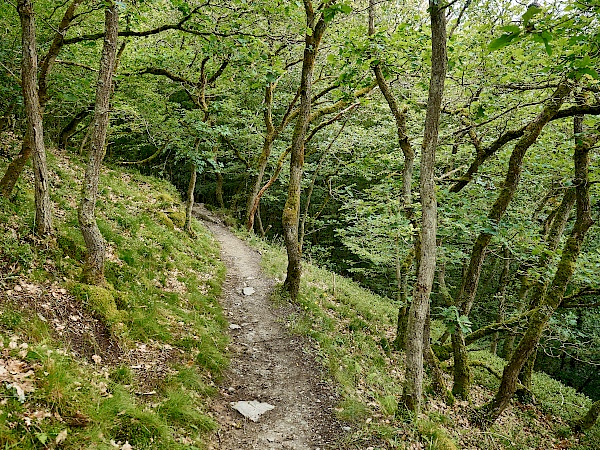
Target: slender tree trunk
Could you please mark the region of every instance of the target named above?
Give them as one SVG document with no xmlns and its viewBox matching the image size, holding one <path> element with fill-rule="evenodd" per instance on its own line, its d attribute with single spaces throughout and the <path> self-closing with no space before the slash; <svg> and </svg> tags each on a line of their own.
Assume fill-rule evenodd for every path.
<svg viewBox="0 0 600 450">
<path fill-rule="evenodd" d="M 385 99 L 395 120 L 399 146 L 403 153 L 404 159 L 404 165 L 402 175 L 402 206 L 405 216 L 411 223 L 416 231 L 418 227 L 414 219 L 414 214 L 412 206 L 412 177 L 414 165 L 415 154 L 407 135 L 406 120 L 406 111 L 399 107 L 397 100 L 385 79 L 380 64 L 374 64 L 372 68 L 376 78 L 377 84 Z M 408 307 L 401 301 L 398 313 L 397 332 L 394 343 L 394 347 L 399 350 L 404 349 L 404 337 L 406 333 L 406 327 L 408 320 Z M 369 19 L 368 32 L 369 36 L 375 35 L 375 14 L 376 0 L 369 0 Z M 407 284 L 407 273 L 401 273 L 398 278 L 400 285 Z M 400 292 L 407 287 L 405 286 L 400 286 Z M 413 254 L 414 248 L 416 236 L 413 242 Z"/>
<path fill-rule="evenodd" d="M 506 408 L 517 388 L 518 376 L 523 366 L 538 344 L 548 322 L 562 301 L 566 288 L 572 277 L 576 267 L 576 263 L 587 232 L 593 223 L 591 216 L 589 173 L 590 155 L 590 149 L 598 139 L 598 135 L 594 137 L 594 142 L 582 136 L 583 126 L 583 116 L 575 116 L 574 121 L 575 146 L 574 157 L 575 172 L 574 183 L 576 190 L 577 217 L 572 231 L 563 249 L 561 258 L 550 286 L 545 295 L 535 303 L 539 305 L 534 309 L 530 317 L 528 328 L 516 349 L 513 356 L 504 370 L 499 390 L 492 402 L 484 407 L 488 421 L 495 421 Z"/>
<path fill-rule="evenodd" d="M 510 249 L 505 244 L 503 254 L 503 266 L 499 281 L 498 296 L 498 305 L 497 322 L 500 323 L 505 320 L 505 315 L 506 293 L 509 279 L 511 258 L 510 260 Z M 490 351 L 494 356 L 497 352 L 497 347 L 499 340 L 499 332 L 496 332 L 492 337 L 492 341 Z"/>
<path fill-rule="evenodd" d="M 93 109 L 93 105 L 90 105 L 75 115 L 61 130 L 59 134 L 57 146 L 59 150 L 65 150 L 67 146 L 69 140 L 76 132 L 77 127 L 90 113 Z"/>
<path fill-rule="evenodd" d="M 195 190 L 197 179 L 197 167 L 195 163 L 191 163 L 191 168 L 190 179 L 188 185 L 186 200 L 186 217 L 185 224 L 184 228 L 187 233 L 192 233 L 192 214 L 194 203 L 194 198 Z M 200 143 L 200 139 L 196 138 L 194 146 L 194 153 L 197 153 Z"/>
<path fill-rule="evenodd" d="M 301 256 L 298 237 L 301 183 L 304 161 L 304 143 L 307 127 L 310 120 L 312 84 L 312 79 L 316 57 L 321 39 L 326 29 L 326 23 L 321 14 L 317 22 L 316 17 L 311 1 L 304 0 L 307 23 L 307 28 L 312 31 L 305 36 L 305 46 L 300 88 L 300 96 L 301 104 L 292 139 L 288 196 L 283 210 L 282 219 L 284 238 L 288 259 L 287 273 L 284 287 L 289 293 L 292 299 L 296 300 L 299 290 L 301 274 Z"/>
<path fill-rule="evenodd" d="M 114 1 L 110 1 L 105 8 L 105 33 L 97 85 L 92 135 L 88 161 L 83 182 L 81 200 L 78 213 L 79 224 L 86 246 L 86 253 L 83 272 L 83 279 L 85 283 L 98 285 L 105 283 L 104 273 L 105 253 L 105 242 L 97 225 L 95 214 L 95 207 L 98 194 L 99 174 L 104 156 L 107 131 L 109 123 L 110 101 L 112 90 L 112 80 L 115 67 L 117 48 L 118 24 L 118 6 Z"/>
<path fill-rule="evenodd" d="M 522 137 L 516 144 L 510 157 L 509 166 L 502 190 L 491 209 L 488 218 L 490 226 L 498 226 L 516 191 L 520 180 L 524 157 L 528 149 L 535 143 L 543 128 L 559 110 L 572 89 L 572 85 L 565 80 L 557 88 L 541 112 L 526 128 Z M 483 231 L 478 237 L 473 247 L 467 271 L 463 279 L 456 302 L 461 314 L 468 315 L 473 305 L 487 248 L 491 241 L 494 233 Z M 452 339 L 455 356 L 453 394 L 461 398 L 468 398 L 470 381 L 467 353 L 464 347 L 464 337 L 459 327 L 457 327 L 457 337 Z"/>
<path fill-rule="evenodd" d="M 186 212 L 185 231 L 191 234 L 192 230 L 192 212 L 194 204 L 194 194 L 197 178 L 197 169 L 196 164 L 192 164 L 190 178 L 187 191 L 186 204 Z"/>
<path fill-rule="evenodd" d="M 24 135 L 21 149 L 18 155 L 12 160 L 0 182 L 0 196 L 6 198 L 10 197 L 20 176 L 31 156 L 33 148 L 29 131 L 27 130 Z"/>
<path fill-rule="evenodd" d="M 406 370 L 402 401 L 408 410 L 415 413 L 420 411 L 422 398 L 423 368 L 423 333 L 429 305 L 429 299 L 432 287 L 436 261 L 437 205 L 434 179 L 435 157 L 439 131 L 439 122 L 447 65 L 446 40 L 446 19 L 445 10 L 431 0 L 429 5 L 432 39 L 432 64 L 421 161 L 420 178 L 421 205 L 422 209 L 418 273 L 408 320 L 406 346 Z"/>
<path fill-rule="evenodd" d="M 35 232 L 43 237 L 52 233 L 52 227 L 51 204 L 49 196 L 49 182 L 44 141 L 42 111 L 38 96 L 37 83 L 37 59 L 35 25 L 33 5 L 32 0 L 19 0 L 17 8 L 20 16 L 22 31 L 22 46 L 23 50 L 22 67 L 22 84 L 27 120 L 27 129 L 24 147 L 31 143 L 31 154 L 33 158 L 33 166 L 35 182 Z"/>
<path fill-rule="evenodd" d="M 75 15 L 75 10 L 83 0 L 73 0 L 65 12 L 47 54 L 42 61 L 39 73 L 39 81 L 31 89 L 36 89 L 37 102 L 39 106 L 40 116 L 43 116 L 43 112 L 44 106 L 48 99 L 47 90 L 47 78 L 52 68 L 58 54 L 64 43 L 64 37 Z M 15 159 L 10 163 L 4 175 L 0 181 L 0 196 L 7 198 L 11 195 L 14 188 L 29 159 L 32 155 L 34 151 L 36 138 L 34 138 L 26 131 L 23 141 L 22 149 Z M 30 36 L 35 44 L 35 35 L 33 13 L 33 7 L 29 6 L 31 10 L 31 25 L 33 34 Z M 34 72 L 37 80 L 37 59 L 35 45 L 33 49 L 36 68 Z M 31 5 L 32 1 L 20 1 L 18 5 Z"/>
<path fill-rule="evenodd" d="M 268 83 L 265 89 L 265 95 L 264 118 L 266 129 L 266 134 L 264 139 L 262 151 L 257 164 L 257 175 L 253 178 L 251 190 L 247 200 L 246 215 L 246 226 L 249 231 L 253 229 L 254 221 L 256 210 L 254 206 L 256 199 L 261 188 L 266 168 L 272 149 L 274 141 L 278 133 L 273 124 L 272 110 L 273 100 L 273 93 L 276 83 Z"/>
</svg>

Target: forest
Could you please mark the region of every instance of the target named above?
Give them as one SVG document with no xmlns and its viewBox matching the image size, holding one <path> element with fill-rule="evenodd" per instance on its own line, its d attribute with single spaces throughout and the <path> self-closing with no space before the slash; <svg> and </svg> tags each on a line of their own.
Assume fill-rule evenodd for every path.
<svg viewBox="0 0 600 450">
<path fill-rule="evenodd" d="M 432 420 L 431 398 L 460 411 L 472 429 L 501 431 L 507 413 L 517 407 L 551 417 L 554 446 L 536 440 L 547 431 L 533 430 L 533 442 L 509 438 L 475 444 L 454 435 L 460 448 L 598 448 L 600 435 L 600 145 L 600 4 L 597 0 L 504 0 L 354 1 L 204 0 L 6 0 L 0 4 L 0 345 L 0 444 L 7 448 L 103 448 L 107 441 L 132 443 L 133 448 L 200 448 L 215 427 L 206 406 L 227 366 L 226 316 L 217 304 L 225 274 L 214 243 L 193 213 L 201 202 L 267 255 L 279 248 L 276 295 L 312 315 L 318 284 L 334 282 L 326 291 L 339 292 L 336 277 L 354 283 L 347 307 L 353 318 L 339 319 L 347 333 L 369 333 L 380 358 L 402 373 L 396 385 L 376 398 L 387 424 L 362 430 L 378 441 L 369 448 L 456 448 L 418 421 L 424 414 Z M 77 363 L 64 354 L 59 363 L 40 349 L 54 339 L 43 307 L 43 295 L 76 299 L 92 312 L 94 327 L 105 327 L 104 337 L 122 348 L 155 344 L 195 355 L 196 375 L 173 376 L 161 391 L 165 402 L 151 411 L 123 386 L 134 385 L 132 370 L 119 365 L 94 374 L 87 394 L 73 387 Z M 64 394 L 47 380 L 36 390 L 51 415 L 34 425 L 24 396 L 35 389 L 24 373 L 51 373 L 60 364 Z M 95 410 L 122 427 L 76 425 L 51 418 L 52 414 L 103 422 L 83 409 L 83 397 L 107 393 L 103 378 L 110 379 L 110 398 Z M 540 383 L 568 389 L 568 407 L 545 407 Z M 98 367 L 100 343 L 68 344 Z M 396 430 L 412 426 L 410 438 L 423 447 L 402 446 Z M 301 331 L 326 351 L 315 323 Z M 147 420 L 157 431 L 142 438 L 133 424 Z M 179 439 L 170 430 L 174 423 L 199 437 Z M 371 363 L 355 363 L 357 385 L 370 378 L 359 374 Z M 355 436 L 338 448 L 368 448 Z M 385 325 L 370 325 L 365 317 L 375 317 L 384 310 Z M 313 281 L 315 270 L 327 270 L 326 281 Z M 184 400 L 181 388 L 203 393 Z M 341 420 L 356 420 L 342 406 Z M 10 421 L 21 413 L 30 423 Z M 186 323 L 195 339 L 176 325 Z"/>
</svg>

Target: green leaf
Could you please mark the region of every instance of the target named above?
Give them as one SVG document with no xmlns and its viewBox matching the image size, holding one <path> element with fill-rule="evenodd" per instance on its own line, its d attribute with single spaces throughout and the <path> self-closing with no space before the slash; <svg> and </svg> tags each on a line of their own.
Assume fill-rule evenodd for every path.
<svg viewBox="0 0 600 450">
<path fill-rule="evenodd" d="M 48 440 L 49 436 L 45 433 L 36 433 L 35 435 L 42 445 L 45 445 Z"/>
<path fill-rule="evenodd" d="M 535 15 L 539 14 L 543 10 L 541 8 L 535 5 L 530 5 L 532 6 L 529 6 L 526 12 L 522 17 L 523 23 L 526 27 L 530 21 Z"/>
<path fill-rule="evenodd" d="M 518 38 L 520 33 L 512 33 L 508 34 L 505 34 L 491 41 L 488 47 L 489 51 L 494 51 L 500 49 L 509 45 Z"/>
<path fill-rule="evenodd" d="M 500 29 L 507 32 L 508 33 L 520 33 L 520 27 L 515 25 L 510 25 L 508 26 L 504 26 L 500 27 Z"/>
<path fill-rule="evenodd" d="M 577 70 L 577 73 L 581 75 L 585 75 L 585 74 L 589 75 L 594 79 L 598 80 L 600 77 L 599 73 L 594 69 L 590 67 L 584 67 Z"/>
</svg>

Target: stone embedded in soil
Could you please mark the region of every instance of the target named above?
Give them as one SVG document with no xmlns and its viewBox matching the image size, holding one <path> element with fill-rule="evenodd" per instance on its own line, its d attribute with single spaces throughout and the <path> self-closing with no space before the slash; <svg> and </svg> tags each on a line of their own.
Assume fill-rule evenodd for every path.
<svg viewBox="0 0 600 450">
<path fill-rule="evenodd" d="M 274 406 L 267 403 L 262 403 L 255 400 L 250 401 L 240 401 L 231 403 L 232 408 L 238 411 L 245 417 L 253 421 L 253 422 L 257 422 L 260 416 L 270 410 L 274 409 Z"/>
<path fill-rule="evenodd" d="M 247 296 L 249 296 L 255 293 L 255 289 L 252 287 L 244 287 L 242 290 L 243 294 Z"/>
<path fill-rule="evenodd" d="M 236 324 L 230 324 L 229 327 L 229 329 L 233 330 L 237 329 L 241 329 L 242 327 L 240 325 Z"/>
</svg>

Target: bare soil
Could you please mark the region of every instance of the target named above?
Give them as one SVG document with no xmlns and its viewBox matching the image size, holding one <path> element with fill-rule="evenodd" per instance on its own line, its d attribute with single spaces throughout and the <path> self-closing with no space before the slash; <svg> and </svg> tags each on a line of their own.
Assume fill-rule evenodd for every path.
<svg viewBox="0 0 600 450">
<path fill-rule="evenodd" d="M 289 307 L 276 307 L 270 299 L 274 286 L 274 281 L 265 275 L 260 268 L 261 255 L 231 233 L 221 222 L 201 205 L 197 205 L 194 212 L 212 232 L 221 245 L 221 255 L 228 269 L 228 274 L 225 282 L 222 303 L 231 324 L 231 366 L 221 384 L 220 395 L 213 403 L 212 410 L 221 427 L 210 448 L 224 450 L 263 449 L 321 450 L 335 448 L 337 439 L 343 432 L 341 424 L 335 420 L 333 413 L 336 397 L 332 388 L 324 379 L 312 354 L 310 343 L 301 337 L 290 334 L 285 318 L 291 312 Z M 232 402 L 252 400 L 268 403 L 276 407 L 260 417 L 256 423 L 245 418 L 231 407 Z M 250 295 L 243 295 L 243 287 L 251 287 L 255 291 Z"/>
</svg>

